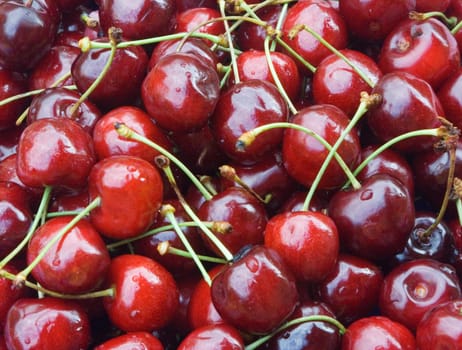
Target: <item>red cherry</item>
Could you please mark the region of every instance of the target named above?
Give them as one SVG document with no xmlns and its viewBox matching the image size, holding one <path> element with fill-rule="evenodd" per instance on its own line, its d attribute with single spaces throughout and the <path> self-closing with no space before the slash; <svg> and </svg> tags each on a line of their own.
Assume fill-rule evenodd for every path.
<svg viewBox="0 0 462 350">
<path fill-rule="evenodd" d="M 297 212 L 284 213 L 274 216 L 269 220 L 264 232 L 264 241 L 266 246 L 277 251 L 291 269 L 298 280 L 312 282 L 318 282 L 324 279 L 335 267 L 339 250 L 339 239 L 337 229 L 333 221 L 327 216 L 318 212 L 301 211 Z"/>
<path fill-rule="evenodd" d="M 153 335 L 147 332 L 129 332 L 110 339 L 99 345 L 94 348 L 94 350 L 109 350 L 138 349 L 161 350 L 165 350 L 160 340 Z"/>
<path fill-rule="evenodd" d="M 30 187 L 57 186 L 76 188 L 81 188 L 86 184 L 88 175 L 95 162 L 95 156 L 91 137 L 80 125 L 68 118 L 55 119 L 49 118 L 38 120 L 26 127 L 21 136 L 18 147 L 17 158 L 17 173 L 22 182 Z"/>
<path fill-rule="evenodd" d="M 56 298 L 48 297 L 40 299 L 25 298 L 17 300 L 8 311 L 4 335 L 8 349 L 14 349 L 23 350 L 35 348 L 48 349 L 76 350 L 85 349 L 90 345 L 90 324 L 87 316 L 79 306 L 71 302 Z"/>
<path fill-rule="evenodd" d="M 462 87 L 462 70 L 458 70 L 441 85 L 437 91 L 437 95 L 443 107 L 444 111 L 444 117 L 460 129 L 462 128 L 462 98 L 458 92 Z"/>
<path fill-rule="evenodd" d="M 101 205 L 90 212 L 90 219 L 95 228 L 102 234 L 108 237 L 120 239 L 133 237 L 146 231 L 154 221 L 161 204 L 163 195 L 163 186 L 162 179 L 157 169 L 150 163 L 140 158 L 129 156 L 114 156 L 104 159 L 97 163 L 92 169 L 88 179 L 90 199 L 101 198 Z"/>
<path fill-rule="evenodd" d="M 4 68 L 0 67 L 0 101 L 13 96 L 24 93 L 27 90 L 25 78 L 19 74 L 13 72 Z M 27 99 L 20 99 L 13 102 L 0 106 L 0 131 L 3 130 L 9 129 L 13 130 L 16 120 L 19 116 L 27 107 Z M 1 4 L 7 3 L 5 2 Z"/>
<path fill-rule="evenodd" d="M 13 154 L 16 154 L 17 150 L 18 143 L 22 132 L 24 128 L 22 127 L 13 127 L 4 130 L 0 130 L 0 162 L 7 158 Z"/>
<path fill-rule="evenodd" d="M 149 114 L 161 128 L 171 131 L 195 131 L 206 124 L 216 105 L 219 95 L 219 79 L 216 70 L 195 55 L 184 53 L 175 53 L 163 57 L 152 69 L 147 75 L 143 82 L 141 92 L 143 102 Z"/>
<path fill-rule="evenodd" d="M 241 252 L 238 259 L 224 269 L 213 279 L 211 289 L 213 303 L 224 320 L 242 331 L 259 334 L 271 332 L 283 323 L 294 310 L 298 303 L 298 294 L 294 277 L 291 271 L 281 258 L 274 250 L 261 246 L 255 246 Z"/>
<path fill-rule="evenodd" d="M 59 193 L 52 198 L 49 205 L 48 212 L 56 212 L 71 211 L 78 212 L 84 210 L 89 204 L 89 196 L 87 188 L 80 191 L 68 193 L 65 192 Z"/>
<path fill-rule="evenodd" d="M 28 296 L 28 291 L 25 286 L 14 286 L 13 281 L 5 277 L 0 277 L 0 295 L 2 295 L 0 302 L 0 328 L 3 332 L 7 317 L 8 311 L 15 302 L 19 299 Z M 20 271 L 11 264 L 7 264 L 7 265 L 1 269 L 11 274 L 16 274 Z"/>
<path fill-rule="evenodd" d="M 232 326 L 225 324 L 220 324 L 218 325 L 210 325 L 201 327 L 196 329 L 187 335 L 180 344 L 177 349 L 180 350 L 244 350 L 245 346 L 241 334 Z"/>
<path fill-rule="evenodd" d="M 114 287 L 114 295 L 103 299 L 105 309 L 112 323 L 117 327 L 127 332 L 132 331 L 145 331 L 150 332 L 164 327 L 172 321 L 178 306 L 178 300 L 179 294 L 176 283 L 171 274 L 160 264 L 147 257 L 134 254 L 130 255 L 119 255 L 112 260 L 109 271 L 107 284 Z"/>
<path fill-rule="evenodd" d="M 176 26 L 175 31 L 176 33 L 187 32 L 191 32 L 193 31 L 201 33 L 206 33 L 219 36 L 225 34 L 225 29 L 223 21 L 213 21 L 213 20 L 221 17 L 220 12 L 216 9 L 205 7 L 197 7 L 190 9 L 177 13 L 176 18 Z M 211 23 L 205 23 L 209 21 Z"/>
<path fill-rule="evenodd" d="M 455 2 L 451 0 L 441 0 L 437 2 L 435 2 L 431 0 L 416 0 L 416 8 L 415 6 L 416 11 L 421 12 L 425 12 L 436 11 L 445 12 L 448 8 L 449 7 L 451 2 Z"/>
<path fill-rule="evenodd" d="M 403 325 L 388 318 L 381 316 L 372 316 L 360 319 L 351 324 L 344 335 L 342 341 L 342 350 L 364 350 L 373 349 L 394 350 L 415 350 L 416 347 L 414 335 Z"/>
<path fill-rule="evenodd" d="M 32 271 L 32 275 L 43 287 L 60 293 L 73 294 L 88 292 L 101 286 L 109 267 L 110 261 L 109 253 L 101 237 L 87 220 L 81 220 L 47 251 L 45 255 Z M 63 216 L 51 219 L 37 229 L 29 243 L 27 250 L 27 261 L 29 265 L 45 247 L 74 217 L 68 216 Z"/>
</svg>

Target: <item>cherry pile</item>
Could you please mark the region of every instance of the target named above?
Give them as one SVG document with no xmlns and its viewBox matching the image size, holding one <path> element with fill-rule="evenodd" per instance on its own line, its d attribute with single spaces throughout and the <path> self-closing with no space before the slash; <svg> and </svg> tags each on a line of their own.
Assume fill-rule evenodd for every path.
<svg viewBox="0 0 462 350">
<path fill-rule="evenodd" d="M 413 350 L 462 349 L 462 74 L 460 48 L 462 44 L 462 0 L 217 0 L 0 0 L 0 349 L 143 349 L 218 350 L 291 349 L 356 350 L 360 349 Z"/>
</svg>

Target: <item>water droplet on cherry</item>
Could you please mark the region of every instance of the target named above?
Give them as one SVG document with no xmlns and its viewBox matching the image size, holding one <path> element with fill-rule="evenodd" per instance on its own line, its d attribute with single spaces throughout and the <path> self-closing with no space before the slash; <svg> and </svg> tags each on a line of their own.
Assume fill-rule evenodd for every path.
<svg viewBox="0 0 462 350">
<path fill-rule="evenodd" d="M 362 192 L 360 196 L 360 199 L 366 201 L 366 200 L 370 200 L 373 196 L 373 191 L 369 190 L 366 190 Z"/>
</svg>

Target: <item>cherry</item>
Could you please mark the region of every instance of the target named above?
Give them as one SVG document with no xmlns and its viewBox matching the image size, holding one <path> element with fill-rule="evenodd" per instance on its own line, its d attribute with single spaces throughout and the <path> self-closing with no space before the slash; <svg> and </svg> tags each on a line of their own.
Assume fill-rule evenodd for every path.
<svg viewBox="0 0 462 350">
<path fill-rule="evenodd" d="M 329 203 L 328 212 L 337 227 L 341 241 L 345 249 L 354 254 L 375 261 L 384 261 L 398 252 L 403 248 L 413 227 L 415 216 L 415 211 L 413 199 L 402 183 L 395 178 L 385 174 L 377 174 L 365 180 L 359 190 L 352 189 L 336 192 Z"/>
<path fill-rule="evenodd" d="M 25 79 L 21 74 L 15 73 L 0 66 L 0 101 L 19 94 L 24 93 L 27 89 L 27 83 Z M 0 131 L 10 129 L 12 130 L 15 125 L 16 120 L 26 107 L 27 105 L 27 99 L 20 99 L 4 105 L 0 107 Z M 7 3 L 5 2 L 1 4 Z"/>
<path fill-rule="evenodd" d="M 380 316 L 372 316 L 360 319 L 352 323 L 348 328 L 342 339 L 342 350 L 362 350 L 371 349 L 398 350 L 416 350 L 416 344 L 415 338 L 411 331 L 403 325 L 386 317 Z"/>
<path fill-rule="evenodd" d="M 187 335 L 180 344 L 177 349 L 180 350 L 244 350 L 244 343 L 241 334 L 232 326 L 225 324 L 220 324 L 218 325 L 210 325 L 201 327 L 196 329 Z"/>
<path fill-rule="evenodd" d="M 379 298 L 379 303 L 381 314 L 401 323 L 412 331 L 415 331 L 420 321 L 427 311 L 443 302 L 454 300 L 461 297 L 461 290 L 455 270 L 452 266 L 430 259 L 418 259 L 401 264 L 396 267 L 385 277 L 384 282 L 381 288 Z"/>
<path fill-rule="evenodd" d="M 175 33 L 188 32 L 186 33 L 193 32 L 206 33 L 219 36 L 225 34 L 225 29 L 223 21 L 213 21 L 213 20 L 221 17 L 220 12 L 216 9 L 205 7 L 196 7 L 177 13 L 175 18 L 176 24 Z M 213 43 L 207 42 L 211 45 Z M 206 22 L 210 21 L 210 23 Z"/>
<path fill-rule="evenodd" d="M 445 12 L 453 1 L 449 0 L 441 0 L 437 2 L 433 2 L 432 0 L 416 0 L 416 8 L 415 6 L 416 11 L 421 12 L 425 12 L 436 11 Z"/>
<path fill-rule="evenodd" d="M 2 335 L 6 321 L 8 311 L 15 302 L 17 300 L 28 296 L 28 291 L 25 286 L 15 286 L 13 281 L 5 277 L 0 277 L 0 293 L 2 296 L 0 303 L 0 327 Z M 14 275 L 19 272 L 17 268 L 12 264 L 7 264 L 2 270 Z"/>
<path fill-rule="evenodd" d="M 89 204 L 89 196 L 87 188 L 80 191 L 68 193 L 64 192 L 56 194 L 51 200 L 49 206 L 48 211 L 53 212 L 59 212 L 70 211 L 79 212 L 85 209 Z"/>
<path fill-rule="evenodd" d="M 449 346 L 458 346 L 462 341 L 462 334 L 460 326 L 462 321 L 462 300 L 459 299 L 439 304 L 425 314 L 424 316 L 417 326 L 416 335 L 417 346 L 421 350 L 442 349 Z M 449 327 L 445 325 L 452 325 Z"/>
<path fill-rule="evenodd" d="M 163 57 L 149 72 L 143 82 L 141 91 L 142 99 L 147 111 L 160 127 L 170 131 L 180 131 L 185 132 L 197 130 L 206 124 L 216 105 L 219 95 L 219 80 L 217 71 L 196 55 L 185 53 L 175 53 Z"/>
<path fill-rule="evenodd" d="M 332 350 L 339 349 L 341 338 L 338 329 L 333 325 L 326 322 L 310 321 L 290 327 L 280 332 L 270 339 L 261 349 L 276 350 L 290 349 L 293 350 L 313 350 L 317 349 Z M 335 316 L 328 305 L 315 301 L 305 301 L 299 305 L 291 316 L 288 321 L 301 317 L 324 315 L 335 318 Z"/>
<path fill-rule="evenodd" d="M 171 143 L 161 129 L 157 127 L 146 112 L 139 108 L 131 106 L 121 106 L 113 109 L 101 117 L 97 122 L 93 131 L 93 139 L 97 156 L 100 159 L 116 155 L 126 155 L 135 156 L 144 159 L 149 162 L 153 163 L 155 157 L 159 155 L 157 151 L 151 147 L 136 141 L 130 140 L 124 137 L 120 136 L 114 127 L 114 123 L 122 123 L 139 134 L 147 138 L 158 145 L 168 150 L 172 148 Z"/>
<path fill-rule="evenodd" d="M 347 45 L 348 41 L 346 25 L 341 15 L 330 4 L 325 1 L 319 0 L 309 0 L 298 2 L 288 9 L 282 28 L 283 38 L 287 38 L 286 43 L 294 50 L 313 66 L 317 66 L 324 58 L 331 54 L 331 51 L 309 33 L 302 30 L 291 39 L 291 32 L 297 25 L 306 25 L 337 49 L 344 49 Z"/>
<path fill-rule="evenodd" d="M 283 130 L 279 129 L 275 129 L 260 135 L 249 146 L 242 150 L 236 149 L 236 143 L 238 139 L 244 132 L 252 130 L 256 127 L 274 122 L 283 122 L 287 121 L 288 115 L 288 107 L 278 90 L 273 84 L 262 80 L 247 80 L 235 84 L 221 94 L 214 113 L 211 120 L 211 128 L 222 151 L 231 158 L 240 163 L 253 163 L 267 153 L 275 150 L 279 145 L 282 139 Z"/>
<path fill-rule="evenodd" d="M 120 239 L 133 237 L 144 232 L 151 226 L 155 219 L 163 197 L 163 182 L 158 170 L 150 163 L 138 157 L 124 155 L 108 157 L 95 164 L 90 173 L 88 179 L 90 200 L 94 200 L 98 196 L 101 200 L 101 205 L 90 213 L 90 219 L 95 228 L 102 234 L 107 237 Z"/>
<path fill-rule="evenodd" d="M 461 130 L 462 126 L 462 118 L 461 114 L 462 110 L 462 99 L 457 93 L 462 85 L 462 70 L 459 70 L 450 77 L 445 80 L 442 85 L 438 88 L 437 93 L 438 98 L 443 106 L 445 118 L 448 120 Z"/>
<path fill-rule="evenodd" d="M 161 350 L 165 350 L 160 340 L 153 335 L 147 332 L 129 332 L 110 339 L 99 345 L 94 348 L 94 350 L 114 350 L 121 349 L 140 349 Z"/>
<path fill-rule="evenodd" d="M 23 130 L 23 127 L 14 127 L 7 129 L 0 131 L 0 162 L 12 155 L 16 153 L 19 140 L 21 134 Z"/>
<path fill-rule="evenodd" d="M 391 2 L 386 0 L 373 1 L 365 0 L 353 0 L 349 1 L 339 1 L 339 10 L 347 25 L 349 30 L 354 36 L 371 41 L 379 41 L 384 39 L 393 28 L 400 22 L 408 17 L 409 12 L 415 9 L 416 4 L 416 0 L 399 0 Z"/>
<path fill-rule="evenodd" d="M 30 3 L 21 1 L 12 0 L 4 1 L 0 4 L 0 40 L 2 44 L 0 48 L 0 65 L 5 68 L 15 71 L 26 71 L 34 67 L 38 62 L 47 52 L 51 47 L 58 30 L 58 26 L 60 19 L 60 13 L 55 3 L 49 0 L 35 0 Z"/>
<path fill-rule="evenodd" d="M 329 151 L 318 141 L 312 136 L 304 132 L 292 129 L 287 129 L 284 134 L 282 148 L 282 152 L 284 165 L 290 175 L 301 184 L 307 187 L 311 186 Z M 312 105 L 301 110 L 292 118 L 292 123 L 302 126 L 316 133 L 323 138 L 330 144 L 334 144 L 349 123 L 349 119 L 343 111 L 332 105 Z M 357 131 L 353 129 L 349 132 L 337 151 L 337 152 L 349 167 L 354 167 L 358 164 L 360 151 L 360 146 Z M 328 166 L 326 171 L 319 184 L 318 189 L 331 189 L 341 186 L 345 181 L 346 177 L 343 171 L 340 167 L 337 162 L 331 162 Z"/>
<path fill-rule="evenodd" d="M 370 315 L 377 308 L 378 302 L 378 296 L 383 280 L 383 276 L 381 271 L 378 266 L 369 261 L 352 255 L 340 254 L 336 265 L 333 271 L 320 283 L 315 286 L 315 295 L 321 301 L 329 305 L 334 312 L 339 321 L 347 325 L 360 318 Z"/>
<path fill-rule="evenodd" d="M 238 259 L 224 269 L 213 279 L 211 289 L 213 303 L 224 320 L 242 331 L 251 333 L 264 334 L 276 329 L 291 315 L 298 303 L 298 295 L 294 277 L 291 271 L 278 254 L 272 249 L 257 245 L 241 251 Z M 237 278 L 240 283 L 235 283 Z"/>
<path fill-rule="evenodd" d="M 277 251 L 291 269 L 296 277 L 298 281 L 317 282 L 322 281 L 335 267 L 339 250 L 339 239 L 337 228 L 331 218 L 319 212 L 300 211 L 284 213 L 274 216 L 269 220 L 264 232 L 264 242 L 266 246 Z"/>
<path fill-rule="evenodd" d="M 369 111 L 367 117 L 368 125 L 373 133 L 383 142 L 408 132 L 428 128 L 434 128 L 440 126 L 441 124 L 437 117 L 443 115 L 442 107 L 434 91 L 428 83 L 421 79 L 409 73 L 403 72 L 392 72 L 384 75 L 377 83 L 372 92 L 379 94 L 382 98 L 382 102 L 377 106 Z M 410 153 L 414 153 L 430 149 L 435 142 L 435 138 L 431 137 L 423 136 L 402 141 L 396 144 L 395 148 L 403 152 Z"/>
<path fill-rule="evenodd" d="M 76 188 L 81 188 L 86 184 L 88 175 L 95 161 L 95 156 L 91 137 L 80 125 L 68 118 L 54 119 L 48 118 L 38 120 L 27 126 L 21 135 L 18 146 L 17 157 L 17 173 L 22 182 L 30 187 L 57 186 Z"/>
<path fill-rule="evenodd" d="M 103 298 L 105 309 L 112 323 L 117 327 L 127 332 L 134 331 L 144 331 L 148 332 L 165 327 L 171 322 L 178 307 L 178 300 L 179 294 L 176 283 L 171 274 L 160 264 L 147 257 L 134 254 L 124 254 L 112 259 L 109 270 L 107 284 L 114 288 L 113 296 Z"/>
<path fill-rule="evenodd" d="M 12 306 L 8 312 L 4 332 L 6 344 L 8 349 L 30 349 L 32 348 L 74 350 L 86 349 L 90 343 L 90 326 L 88 318 L 84 311 L 77 305 L 71 302 L 52 297 L 46 297 L 40 299 L 24 298 L 17 300 Z"/>
<path fill-rule="evenodd" d="M 81 220 L 50 248 L 32 271 L 32 275 L 43 287 L 60 293 L 73 294 L 88 292 L 101 286 L 109 267 L 110 259 L 108 251 L 100 235 L 87 220 Z M 40 254 L 54 237 L 72 220 L 73 216 L 63 216 L 50 219 L 36 230 L 27 248 L 27 261 L 29 265 Z"/>
<path fill-rule="evenodd" d="M 335 54 L 331 54 L 321 61 L 317 67 L 312 79 L 312 92 L 315 103 L 320 104 L 332 104 L 343 110 L 349 117 L 353 116 L 359 105 L 361 92 L 371 92 L 372 88 L 344 59 Z M 370 83 L 374 84 L 382 77 L 382 73 L 373 59 L 358 51 L 347 49 L 339 50 L 350 62 L 366 76 Z"/>
<path fill-rule="evenodd" d="M 448 28 L 441 21 L 431 18 L 423 21 L 419 20 L 411 20 L 403 21 L 390 32 L 382 46 L 378 63 L 381 70 L 385 73 L 401 71 L 410 73 L 428 82 L 432 87 L 436 88 L 449 77 L 450 77 L 459 69 L 460 63 L 460 53 L 456 40 Z"/>
<path fill-rule="evenodd" d="M 141 46 L 132 46 L 122 48 L 117 48 L 113 59 L 107 72 L 98 85 L 90 94 L 89 99 L 101 109 L 104 110 L 133 103 L 140 96 L 140 87 L 146 74 L 147 65 L 149 60 L 145 51 Z M 84 93 L 99 76 L 110 57 L 110 49 L 96 48 L 81 53 L 74 61 L 71 68 L 71 74 L 75 84 L 80 92 Z M 102 42 L 107 42 L 107 38 L 96 39 Z"/>
<path fill-rule="evenodd" d="M 217 233 L 217 238 L 229 249 L 231 253 L 236 253 L 246 245 L 263 243 L 264 230 L 267 223 L 267 215 L 263 204 L 251 194 L 244 189 L 239 187 L 230 187 L 215 195 L 212 199 L 205 202 L 198 211 L 198 215 L 202 221 L 217 221 L 228 222 L 232 228 L 231 232 L 223 233 Z M 204 236 L 207 244 L 215 253 L 220 254 L 217 248 Z"/>
<path fill-rule="evenodd" d="M 124 37 L 131 39 L 142 39 L 166 34 L 170 32 L 172 18 L 175 12 L 175 1 L 171 0 L 161 1 L 157 0 L 141 1 L 134 3 L 128 3 L 123 0 L 97 0 L 98 6 L 100 22 L 102 29 L 106 32 L 111 27 L 119 27 L 123 32 Z"/>
<path fill-rule="evenodd" d="M 95 125 L 97 120 L 101 117 L 101 112 L 93 103 L 87 100 L 82 102 L 74 113 L 73 108 L 74 104 L 78 102 L 81 96 L 78 92 L 61 87 L 49 88 L 34 97 L 31 102 L 27 116 L 27 124 L 30 124 L 39 119 L 50 118 L 68 118 L 73 120 L 82 126 L 84 130 L 91 134 Z"/>
</svg>

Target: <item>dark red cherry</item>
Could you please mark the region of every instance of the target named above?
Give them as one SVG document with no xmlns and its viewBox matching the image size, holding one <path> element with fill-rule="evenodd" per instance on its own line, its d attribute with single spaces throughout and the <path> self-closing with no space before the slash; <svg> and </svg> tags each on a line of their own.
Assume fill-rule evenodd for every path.
<svg viewBox="0 0 462 350">
<path fill-rule="evenodd" d="M 132 156 L 112 156 L 99 161 L 92 169 L 88 179 L 90 200 L 100 197 L 101 202 L 100 206 L 90 212 L 90 219 L 95 228 L 102 234 L 108 237 L 120 239 L 133 237 L 144 232 L 151 226 L 155 219 L 163 197 L 163 182 L 158 170 L 150 163 L 140 158 Z"/>
<path fill-rule="evenodd" d="M 314 282 L 318 282 L 324 280 L 329 273 L 335 268 L 339 251 L 339 239 L 337 228 L 331 218 L 319 212 L 301 211 L 284 213 L 274 216 L 269 220 L 264 232 L 264 246 L 274 249 L 284 260 L 299 281 Z"/>
<path fill-rule="evenodd" d="M 190 9 L 177 13 L 175 20 L 176 24 L 175 33 L 187 32 L 185 33 L 192 32 L 206 33 L 217 36 L 225 34 L 225 29 L 223 21 L 215 20 L 221 17 L 220 12 L 216 9 L 205 7 L 198 7 Z"/>
<path fill-rule="evenodd" d="M 332 104 L 343 110 L 349 117 L 353 116 L 360 102 L 360 94 L 363 92 L 371 92 L 372 88 L 352 67 L 336 54 L 331 54 L 321 61 L 317 67 L 312 79 L 312 92 L 315 103 L 320 104 Z M 340 51 L 342 54 L 374 84 L 382 77 L 382 73 L 373 59 L 358 51 L 345 49 Z"/>
<path fill-rule="evenodd" d="M 349 30 L 354 36 L 371 41 L 379 41 L 385 38 L 386 36 L 398 23 L 407 18 L 410 11 L 415 9 L 416 4 L 416 0 L 396 0 L 391 2 L 387 0 L 372 1 L 366 0 L 352 0 L 348 1 L 340 1 L 339 6 L 339 10 L 347 25 Z"/>
<path fill-rule="evenodd" d="M 40 298 L 23 298 L 18 300 L 13 304 L 8 313 L 4 330 L 4 335 L 8 349 L 16 349 L 20 350 L 33 349 L 51 349 L 74 350 L 86 349 L 90 344 L 90 324 L 87 315 L 80 306 L 69 301 L 57 298 L 50 297 Z"/>
<path fill-rule="evenodd" d="M 72 211 L 76 212 L 84 210 L 88 206 L 89 202 L 89 196 L 87 188 L 85 188 L 79 191 L 57 193 L 50 201 L 48 209 L 49 212 L 55 212 Z"/>
<path fill-rule="evenodd" d="M 30 187 L 57 186 L 75 188 L 81 188 L 86 184 L 88 175 L 95 162 L 95 156 L 91 137 L 80 125 L 68 118 L 54 119 L 48 118 L 38 120 L 26 127 L 21 136 L 18 147 L 17 158 L 17 173 L 22 182 Z"/>
<path fill-rule="evenodd" d="M 63 78 L 63 76 L 69 73 L 73 62 L 81 52 L 80 48 L 64 45 L 60 45 L 56 46 L 53 46 L 39 62 L 35 66 L 29 77 L 29 89 L 32 90 L 48 88 L 52 86 L 56 86 L 56 82 Z M 69 77 L 57 85 L 58 86 L 73 85 L 72 77 Z"/>
<path fill-rule="evenodd" d="M 141 46 L 131 46 L 117 49 L 113 60 L 106 74 L 94 91 L 90 94 L 89 99 L 99 107 L 104 110 L 133 103 L 139 97 L 141 84 L 145 76 L 148 62 L 148 57 L 145 51 Z M 71 73 L 75 84 L 80 92 L 84 93 L 100 75 L 110 56 L 110 49 L 93 49 L 86 52 L 82 52 L 75 60 L 71 69 Z M 108 38 L 97 39 L 106 43 Z"/>
<path fill-rule="evenodd" d="M 331 54 L 331 51 L 309 33 L 303 30 L 294 36 L 293 39 L 289 38 L 290 31 L 294 29 L 297 25 L 305 25 L 318 34 L 331 45 L 337 49 L 343 49 L 347 46 L 348 40 L 347 29 L 344 20 L 339 13 L 330 4 L 325 1 L 319 0 L 309 0 L 298 2 L 288 10 L 282 26 L 283 37 L 287 44 L 304 59 L 316 67 L 326 57 Z"/>
<path fill-rule="evenodd" d="M 454 1 L 448 0 L 441 0 L 437 2 L 435 2 L 431 0 L 416 0 L 416 8 L 415 6 L 416 11 L 421 12 L 425 12 L 436 11 L 445 12 L 448 8 L 451 2 L 455 2 Z"/>
<path fill-rule="evenodd" d="M 382 143 L 407 132 L 423 129 L 439 127 L 441 124 L 437 116 L 443 116 L 443 109 L 434 91 L 427 82 L 409 73 L 403 72 L 395 72 L 384 75 L 377 83 L 372 92 L 380 95 L 382 100 L 380 104 L 370 110 L 367 115 L 368 126 Z M 436 138 L 420 136 L 405 140 L 397 143 L 394 147 L 400 151 L 408 153 L 414 153 L 432 148 Z"/>
<path fill-rule="evenodd" d="M 416 340 L 418 349 L 425 350 L 451 348 L 453 345 L 456 349 L 462 342 L 462 300 L 458 299 L 440 304 L 431 310 L 427 312 L 417 326 L 416 335 Z"/>
<path fill-rule="evenodd" d="M 307 187 L 311 186 L 329 151 L 318 141 L 312 136 L 302 131 L 291 129 L 287 129 L 284 133 L 282 148 L 284 165 L 290 175 L 301 184 Z M 323 138 L 332 146 L 349 123 L 349 118 L 342 110 L 332 105 L 312 105 L 301 110 L 292 118 L 292 123 L 302 126 L 316 133 Z M 357 132 L 354 128 L 346 136 L 337 151 L 340 156 L 345 162 L 349 166 L 354 168 L 358 164 L 360 152 L 360 146 Z M 334 158 L 327 168 L 318 186 L 319 189 L 329 189 L 341 186 L 345 182 L 346 176 Z"/>
<path fill-rule="evenodd" d="M 462 128 L 462 98 L 458 92 L 462 87 L 462 70 L 459 70 L 452 75 L 452 76 L 445 80 L 442 85 L 438 88 L 437 93 L 438 99 L 439 99 L 444 110 L 444 117 L 460 129 Z"/>
<path fill-rule="evenodd" d="M 15 71 L 26 71 L 34 67 L 37 63 L 47 52 L 51 47 L 58 30 L 58 26 L 60 19 L 60 14 L 55 2 L 48 0 L 39 0 L 30 2 L 26 2 L 14 0 L 9 0 L 0 2 L 0 40 L 2 44 L 0 48 L 0 65 L 5 68 Z"/>
<path fill-rule="evenodd" d="M 115 155 L 127 155 L 139 157 L 153 163 L 155 158 L 160 153 L 153 148 L 137 141 L 133 141 L 119 135 L 114 126 L 115 123 L 122 123 L 139 134 L 147 138 L 158 145 L 170 151 L 172 146 L 166 135 L 151 119 L 148 114 L 138 107 L 130 106 L 123 106 L 111 110 L 100 118 L 97 122 L 93 131 L 93 139 L 96 153 L 98 158 L 101 159 Z"/>
<path fill-rule="evenodd" d="M 360 319 L 351 324 L 348 328 L 342 339 L 342 350 L 361 350 L 372 349 L 395 350 L 416 350 L 415 338 L 411 331 L 403 325 L 386 317 L 380 316 L 372 316 Z"/>
<path fill-rule="evenodd" d="M 163 57 L 149 72 L 143 82 L 141 92 L 143 102 L 147 111 L 160 127 L 170 131 L 180 131 L 185 132 L 197 130 L 206 124 L 216 105 L 219 95 L 219 78 L 215 68 L 206 63 L 195 55 L 186 53 L 175 53 Z"/>
<path fill-rule="evenodd" d="M 129 332 L 110 339 L 99 345 L 94 348 L 94 350 L 108 350 L 139 349 L 160 350 L 164 350 L 164 347 L 158 338 L 148 332 Z"/>
<path fill-rule="evenodd" d="M 282 140 L 283 130 L 279 129 L 270 130 L 260 135 L 247 147 L 243 150 L 237 150 L 236 145 L 237 140 L 244 132 L 252 130 L 256 127 L 275 122 L 283 122 L 287 121 L 288 115 L 288 108 L 286 103 L 275 86 L 268 82 L 261 80 L 247 80 L 233 85 L 229 89 L 222 93 L 219 99 L 214 113 L 211 119 L 211 128 L 222 151 L 231 158 L 240 163 L 252 163 L 260 159 L 263 155 L 276 149 Z"/>
<path fill-rule="evenodd" d="M 410 73 L 428 82 L 432 87 L 436 88 L 459 69 L 460 63 L 460 52 L 455 38 L 446 25 L 434 18 L 422 21 L 420 20 L 411 20 L 403 21 L 390 32 L 382 46 L 378 63 L 379 66 L 384 73 L 401 71 Z"/>
<path fill-rule="evenodd" d="M 0 302 L 0 328 L 3 335 L 4 328 L 6 321 L 8 311 L 15 302 L 17 300 L 24 297 L 28 296 L 28 292 L 27 287 L 23 286 L 15 286 L 13 281 L 5 277 L 0 277 L 0 295 L 2 295 Z M 14 275 L 19 272 L 17 268 L 12 264 L 7 264 L 2 270 Z"/>
<path fill-rule="evenodd" d="M 122 29 L 124 37 L 131 39 L 141 39 L 168 34 L 170 32 L 171 22 L 175 12 L 175 0 L 152 0 L 129 3 L 123 0 L 97 0 L 101 26 L 105 33 L 111 27 L 116 27 Z"/>
<path fill-rule="evenodd" d="M 407 327 L 414 332 L 425 313 L 441 303 L 461 298 L 462 294 L 458 278 L 454 269 L 452 266 L 430 259 L 418 259 L 401 264 L 396 267 L 385 277 L 384 282 L 380 290 L 379 303 L 381 314 L 401 323 Z"/>
<path fill-rule="evenodd" d="M 254 246 L 241 253 L 238 259 L 225 268 L 213 279 L 211 290 L 213 303 L 224 320 L 242 331 L 260 334 L 271 332 L 279 326 L 291 315 L 298 303 L 298 294 L 294 277 L 291 271 L 281 258 L 274 250 L 261 246 Z M 235 283 L 236 279 L 240 282 Z"/>
<path fill-rule="evenodd" d="M 217 238 L 233 253 L 237 253 L 242 248 L 247 245 L 263 244 L 263 233 L 267 223 L 267 215 L 263 204 L 251 194 L 244 189 L 239 187 L 229 187 L 216 195 L 211 199 L 202 204 L 198 212 L 200 219 L 204 221 L 218 221 L 228 222 L 232 228 L 230 232 L 216 234 Z M 207 244 L 215 253 L 220 254 L 219 250 L 204 236 Z"/>
<path fill-rule="evenodd" d="M 110 261 L 109 253 L 100 235 L 87 220 L 81 220 L 47 251 L 45 255 L 32 271 L 32 276 L 45 288 L 65 294 L 76 294 L 91 291 L 101 286 L 109 267 Z M 63 216 L 50 219 L 36 230 L 28 245 L 27 252 L 27 261 L 29 265 L 42 251 L 45 247 L 73 218 L 72 216 Z"/>
<path fill-rule="evenodd" d="M 349 189 L 335 193 L 330 201 L 328 209 L 329 216 L 333 219 L 337 227 L 342 245 L 347 251 L 364 258 L 379 262 L 387 259 L 403 249 L 414 224 L 415 212 L 413 199 L 402 183 L 395 178 L 385 174 L 377 174 L 365 180 L 359 189 Z"/>
<path fill-rule="evenodd" d="M 27 91 L 27 83 L 25 79 L 22 75 L 0 67 L 0 101 L 16 95 L 21 94 Z M 0 130 L 13 129 L 15 125 L 16 120 L 27 107 L 28 99 L 20 99 L 13 102 L 8 103 L 0 107 Z"/>
<path fill-rule="evenodd" d="M 244 342 L 241 335 L 237 329 L 227 324 L 220 324 L 218 325 L 210 325 L 201 327 L 196 329 L 187 335 L 180 344 L 177 349 L 180 350 L 245 350 Z"/>
<path fill-rule="evenodd" d="M 22 132 L 24 128 L 21 126 L 17 127 L 13 127 L 5 130 L 0 130 L 0 162 L 12 155 L 16 153 L 19 140 Z"/>
<path fill-rule="evenodd" d="M 178 299 L 179 295 L 176 283 L 172 276 L 163 266 L 149 258 L 134 254 L 125 254 L 112 259 L 108 275 L 107 285 L 114 287 L 114 295 L 103 299 L 105 309 L 112 323 L 117 327 L 127 332 L 132 331 L 145 331 L 150 332 L 156 329 L 161 329 L 170 323 L 175 315 L 179 303 Z"/>
<path fill-rule="evenodd" d="M 91 134 L 97 120 L 101 117 L 101 113 L 97 107 L 91 102 L 88 100 L 83 101 L 79 106 L 77 110 L 73 113 L 73 105 L 78 102 L 81 96 L 78 92 L 61 87 L 50 88 L 37 95 L 32 99 L 27 116 L 27 124 L 30 124 L 39 119 L 50 118 L 68 118 L 73 120 L 82 126 L 84 130 Z"/>
<path fill-rule="evenodd" d="M 319 300 L 329 305 L 340 322 L 348 324 L 356 320 L 369 315 L 377 308 L 378 302 L 378 296 L 383 280 L 383 276 L 381 271 L 378 266 L 367 260 L 351 255 L 340 254 L 335 268 L 326 278 L 323 282 L 319 283 L 315 288 L 315 293 Z"/>
</svg>

